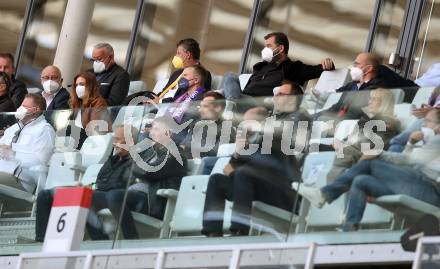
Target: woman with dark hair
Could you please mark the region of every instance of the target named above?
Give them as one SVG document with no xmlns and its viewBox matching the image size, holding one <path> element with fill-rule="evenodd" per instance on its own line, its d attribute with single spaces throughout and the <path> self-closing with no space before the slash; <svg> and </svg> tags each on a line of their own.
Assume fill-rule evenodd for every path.
<svg viewBox="0 0 440 269">
<path fill-rule="evenodd" d="M 10 99 L 9 94 L 9 90 L 11 85 L 11 81 L 8 75 L 4 72 L 0 72 L 0 112 L 15 112 L 16 108 L 12 100 Z"/>
<path fill-rule="evenodd" d="M 103 121 L 107 123 L 107 131 L 110 131 L 111 127 L 109 118 L 109 114 L 107 110 L 107 104 L 104 98 L 100 94 L 96 77 L 93 73 L 87 72 L 82 72 L 75 76 L 73 85 L 70 94 L 69 105 L 72 110 L 72 113 L 69 119 L 74 121 L 74 124 L 69 125 L 65 130 L 65 134 L 61 133 L 61 135 L 69 136 L 72 134 L 80 134 L 80 137 L 73 137 L 78 141 L 77 149 L 80 149 L 88 134 L 86 134 L 86 129 L 91 130 L 96 129 L 88 125 L 93 121 Z M 80 128 L 80 132 L 73 132 L 72 128 Z"/>
<path fill-rule="evenodd" d="M 107 111 L 106 108 L 107 104 L 104 98 L 100 94 L 96 78 L 94 74 L 89 72 L 82 72 L 75 76 L 74 83 L 70 96 L 69 104 L 71 109 L 77 110 L 75 121 L 75 125 L 81 128 L 86 128 L 90 121 L 95 120 L 103 120 L 103 111 L 105 115 Z"/>
</svg>

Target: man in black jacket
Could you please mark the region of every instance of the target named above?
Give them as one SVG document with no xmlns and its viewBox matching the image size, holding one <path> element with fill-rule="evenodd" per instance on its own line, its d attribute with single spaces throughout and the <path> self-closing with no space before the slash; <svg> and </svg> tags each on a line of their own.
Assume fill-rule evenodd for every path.
<svg viewBox="0 0 440 269">
<path fill-rule="evenodd" d="M 102 224 L 94 213 L 104 208 L 108 208 L 116 219 L 122 218 L 121 229 L 125 239 L 134 239 L 138 237 L 133 218 L 130 211 L 142 212 L 159 218 L 163 216 L 166 201 L 156 195 L 156 191 L 161 188 L 179 188 L 181 178 L 186 174 L 186 159 L 182 158 L 180 163 L 174 155 L 168 153 L 170 147 L 172 132 L 167 122 L 161 117 L 154 120 L 150 136 L 154 140 L 147 144 L 151 146 L 134 157 L 127 150 L 134 146 L 135 138 L 138 134 L 136 129 L 129 126 L 119 126 L 115 128 L 114 143 L 115 155 L 109 157 L 97 175 L 96 186 L 93 196 L 92 207 L 88 217 L 87 226 L 90 237 L 95 240 L 108 240 L 108 235 L 103 232 Z M 41 191 L 37 197 L 36 241 L 43 241 L 53 199 L 54 189 Z M 132 138 L 127 140 L 123 131 L 128 128 L 131 132 Z M 124 196 L 128 185 L 131 185 L 128 190 L 126 205 L 122 207 Z M 150 171 L 149 168 L 159 168 L 158 171 Z M 134 182 L 136 177 L 138 181 Z"/>
<path fill-rule="evenodd" d="M 359 118 L 362 114 L 361 109 L 368 105 L 369 96 L 370 94 L 368 90 L 379 88 L 385 88 L 389 89 L 396 88 L 419 88 L 416 84 L 410 80 L 403 78 L 388 68 L 380 64 L 379 58 L 374 53 L 360 53 L 356 58 L 350 72 L 353 81 L 348 83 L 344 86 L 336 90 L 336 92 L 343 92 L 343 94 L 337 103 L 335 104 L 327 110 L 319 113 L 319 117 L 324 116 L 321 120 L 330 119 L 340 120 L 345 119 L 354 119 Z M 409 90 L 404 92 L 409 96 L 413 93 Z"/>
<path fill-rule="evenodd" d="M 8 53 L 0 53 L 0 71 L 7 73 L 12 82 L 12 83 L 9 89 L 9 96 L 12 100 L 13 101 L 16 108 L 20 107 L 21 103 L 23 102 L 24 98 L 27 93 L 27 89 L 25 84 L 24 83 L 20 81 L 15 79 L 15 75 L 14 58 L 12 54 Z"/>
<path fill-rule="evenodd" d="M 334 66 L 333 61 L 328 58 L 323 60 L 322 64 L 313 66 L 305 64 L 300 61 L 293 61 L 288 58 L 289 45 L 289 41 L 285 33 L 276 32 L 265 35 L 265 47 L 262 52 L 262 61 L 254 65 L 252 75 L 242 93 L 248 96 L 273 96 L 273 88 L 281 85 L 283 80 L 287 80 L 302 85 L 309 80 L 319 78 L 321 74 L 324 70 L 333 70 Z M 237 75 L 232 73 L 226 73 L 223 82 L 223 89 L 225 98 L 234 100 L 243 97 Z"/>
<path fill-rule="evenodd" d="M 143 96 L 153 99 L 155 103 L 168 103 L 173 102 L 183 93 L 178 90 L 178 82 L 181 77 L 183 72 L 185 68 L 196 65 L 201 65 L 200 60 L 200 49 L 199 45 L 197 41 L 191 38 L 187 38 L 179 41 L 176 46 L 176 54 L 172 61 L 173 66 L 176 70 L 171 74 L 167 83 L 160 94 L 156 95 L 149 91 L 145 91 L 133 94 L 127 97 L 124 102 L 124 105 L 128 105 L 132 99 L 136 97 Z M 212 79 L 211 74 L 208 70 L 204 86 L 207 91 L 211 90 L 211 85 Z"/>
<path fill-rule="evenodd" d="M 68 91 L 61 85 L 63 81 L 60 69 L 58 67 L 50 65 L 44 68 L 41 74 L 41 82 L 43 89 L 42 96 L 45 98 L 47 106 L 47 110 L 56 110 L 69 109 L 69 100 L 70 96 Z"/>
<path fill-rule="evenodd" d="M 106 100 L 108 106 L 118 106 L 122 104 L 128 93 L 130 80 L 129 75 L 123 68 L 115 63 L 113 47 L 107 43 L 101 43 L 96 45 L 95 45 L 92 53 L 93 69 L 100 87 L 101 96 Z"/>
<path fill-rule="evenodd" d="M 299 165 L 294 155 L 287 155 L 282 152 L 281 136 L 274 133 L 270 155 L 263 152 L 264 137 L 269 133 L 262 133 L 258 126 L 249 124 L 263 121 L 269 115 L 267 110 L 261 106 L 247 111 L 243 118 L 249 125 L 243 124 L 243 130 L 237 131 L 237 149 L 224 169 L 223 174 L 214 174 L 210 176 L 206 196 L 203 218 L 203 225 L 202 234 L 209 236 L 223 236 L 223 220 L 225 200 L 233 201 L 232 216 L 230 230 L 233 235 L 248 235 L 250 226 L 250 217 L 253 201 L 260 201 L 289 211 L 293 209 L 296 194 L 290 186 L 291 182 L 300 179 Z M 251 143 L 253 147 L 258 146 L 258 150 L 251 154 Z M 247 154 L 243 154 L 246 147 Z"/>
</svg>

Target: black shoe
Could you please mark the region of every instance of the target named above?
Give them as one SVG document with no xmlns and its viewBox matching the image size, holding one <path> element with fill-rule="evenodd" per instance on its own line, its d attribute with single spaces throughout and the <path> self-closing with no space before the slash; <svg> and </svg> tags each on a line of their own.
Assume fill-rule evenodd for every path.
<svg viewBox="0 0 440 269">
<path fill-rule="evenodd" d="M 249 234 L 249 232 L 248 231 L 238 230 L 232 230 L 231 232 L 231 236 L 248 236 Z"/>
<path fill-rule="evenodd" d="M 223 237 L 223 234 L 222 233 L 214 232 L 210 232 L 212 233 L 207 233 L 206 236 L 209 237 Z"/>
</svg>

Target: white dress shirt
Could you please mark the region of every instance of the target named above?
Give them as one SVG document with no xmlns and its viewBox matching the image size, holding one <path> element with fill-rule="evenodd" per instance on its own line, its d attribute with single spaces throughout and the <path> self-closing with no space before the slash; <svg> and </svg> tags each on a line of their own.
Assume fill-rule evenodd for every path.
<svg viewBox="0 0 440 269">
<path fill-rule="evenodd" d="M 20 168 L 24 171 L 23 177 L 19 175 L 20 180 L 30 183 L 36 184 L 36 178 L 34 177 L 29 178 L 26 174 L 30 175 L 33 174 L 28 172 L 31 167 L 39 165 L 47 165 L 53 153 L 55 140 L 55 132 L 52 126 L 45 120 L 44 116 L 40 116 L 23 127 L 22 123 L 17 123 L 6 129 L 4 135 L 0 140 L 0 144 L 10 145 L 12 150 L 15 155 L 15 161 Z M 13 139 L 18 133 L 18 138 L 15 144 L 13 143 Z"/>
</svg>

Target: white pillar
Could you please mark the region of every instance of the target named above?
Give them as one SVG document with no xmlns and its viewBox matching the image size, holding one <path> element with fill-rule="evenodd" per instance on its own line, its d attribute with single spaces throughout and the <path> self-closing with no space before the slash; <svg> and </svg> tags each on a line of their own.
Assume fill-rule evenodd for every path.
<svg viewBox="0 0 440 269">
<path fill-rule="evenodd" d="M 95 4 L 95 0 L 68 0 L 63 23 L 54 60 L 54 65 L 60 68 L 64 81 L 64 86 L 71 85 L 74 77 L 80 70 L 82 63 L 86 42 L 91 22 Z"/>
</svg>

